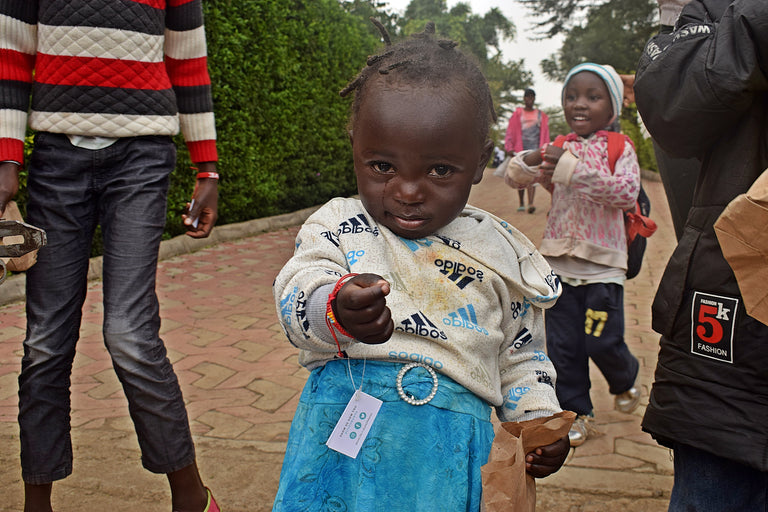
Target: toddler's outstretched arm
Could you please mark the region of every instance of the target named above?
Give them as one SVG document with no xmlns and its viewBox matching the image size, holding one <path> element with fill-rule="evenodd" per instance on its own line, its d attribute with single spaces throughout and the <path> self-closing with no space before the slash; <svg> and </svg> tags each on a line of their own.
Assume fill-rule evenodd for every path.
<svg viewBox="0 0 768 512">
<path fill-rule="evenodd" d="M 563 464 L 568 454 L 570 447 L 569 439 L 567 435 L 559 440 L 551 444 L 537 448 L 533 452 L 526 454 L 526 471 L 535 478 L 543 478 L 557 471 Z"/>
<path fill-rule="evenodd" d="M 337 294 L 332 304 L 335 317 L 344 329 L 356 339 L 366 344 L 378 344 L 386 342 L 392 335 L 394 328 L 390 310 L 386 305 L 386 296 L 390 291 L 389 283 L 380 276 L 368 273 L 358 275 L 347 281 Z"/>
</svg>

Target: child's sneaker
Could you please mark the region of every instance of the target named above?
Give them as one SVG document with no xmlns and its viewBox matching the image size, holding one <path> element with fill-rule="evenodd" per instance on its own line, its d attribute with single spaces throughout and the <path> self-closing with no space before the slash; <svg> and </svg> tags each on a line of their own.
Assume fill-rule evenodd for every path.
<svg viewBox="0 0 768 512">
<path fill-rule="evenodd" d="M 640 399 L 640 391 L 634 386 L 625 392 L 615 396 L 615 410 L 625 413 L 631 413 L 638 407 Z"/>
<path fill-rule="evenodd" d="M 591 414 L 589 415 L 581 415 L 577 416 L 569 431 L 568 435 L 571 448 L 572 447 L 576 447 L 582 445 L 587 439 L 590 431 L 589 423 L 594 416 Z"/>
</svg>

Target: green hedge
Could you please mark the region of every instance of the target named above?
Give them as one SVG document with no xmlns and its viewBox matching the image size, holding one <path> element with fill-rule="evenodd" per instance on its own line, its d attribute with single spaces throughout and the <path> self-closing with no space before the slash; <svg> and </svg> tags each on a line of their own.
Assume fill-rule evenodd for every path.
<svg viewBox="0 0 768 512">
<path fill-rule="evenodd" d="M 356 192 L 351 150 L 346 131 L 350 102 L 337 94 L 359 71 L 370 54 L 375 53 L 381 44 L 372 25 L 362 11 L 371 4 L 354 2 L 344 4 L 358 13 L 352 14 L 337 0 L 207 0 L 203 2 L 217 131 L 220 175 L 219 224 L 239 222 L 292 211 L 321 203 L 337 195 L 347 196 Z M 195 176 L 183 139 L 180 135 L 175 138 L 179 149 L 177 164 L 171 176 L 165 239 L 183 233 L 181 214 L 194 188 Z M 26 170 L 22 170 L 18 201 L 23 212 L 26 201 Z M 92 254 L 101 254 L 101 243 L 97 232 Z M 27 160 L 32 146 L 30 133 L 26 144 Z"/>
<path fill-rule="evenodd" d="M 349 103 L 337 94 L 360 69 L 368 55 L 376 51 L 379 41 L 368 21 L 347 12 L 337 0 L 299 0 L 289 1 L 259 0 L 206 0 L 204 4 L 209 58 L 218 135 L 219 167 L 221 175 L 219 209 L 219 224 L 238 222 L 291 211 L 324 202 L 333 196 L 354 194 L 356 190 L 350 146 L 346 133 Z M 179 217 L 195 183 L 188 155 L 179 136 L 179 159 L 173 175 L 169 203 L 166 236 L 174 236 L 183 232 Z"/>
</svg>

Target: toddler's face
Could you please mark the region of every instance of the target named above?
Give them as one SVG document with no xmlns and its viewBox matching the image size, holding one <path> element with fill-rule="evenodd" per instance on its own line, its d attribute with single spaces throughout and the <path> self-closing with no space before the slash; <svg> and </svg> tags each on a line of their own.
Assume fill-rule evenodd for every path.
<svg viewBox="0 0 768 512">
<path fill-rule="evenodd" d="M 378 78 L 376 83 L 371 83 L 354 121 L 351 134 L 355 169 L 361 201 L 372 217 L 398 235 L 410 239 L 421 238 L 432 234 L 455 219 L 466 204 L 472 185 L 479 182 L 493 147 L 492 141 L 481 142 L 475 103 L 466 92 L 441 91 L 424 87 L 388 85 Z"/>
<path fill-rule="evenodd" d="M 565 88 L 563 107 L 566 121 L 569 126 L 577 135 L 585 137 L 608 126 L 613 115 L 613 109 L 608 89 L 604 81 L 597 75 L 589 71 L 582 71 L 571 77 Z"/>
</svg>

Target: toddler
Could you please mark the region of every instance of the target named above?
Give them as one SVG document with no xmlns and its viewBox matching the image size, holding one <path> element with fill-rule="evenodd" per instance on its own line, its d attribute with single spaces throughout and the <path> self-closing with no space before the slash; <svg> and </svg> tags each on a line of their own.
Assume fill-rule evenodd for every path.
<svg viewBox="0 0 768 512">
<path fill-rule="evenodd" d="M 558 279 L 532 244 L 514 228 L 486 212 L 466 204 L 472 185 L 480 181 L 494 145 L 487 135 L 495 116 L 488 86 L 478 67 L 449 41 L 435 39 L 433 23 L 423 32 L 368 59 L 368 65 L 341 93 L 355 92 L 349 129 L 360 199 L 333 199 L 311 216 L 298 233 L 295 254 L 276 277 L 274 292 L 280 319 L 289 340 L 300 349 L 300 363 L 311 370 L 292 423 L 274 510 L 360 510 L 479 511 L 481 504 L 481 466 L 487 461 L 494 433 L 490 419 L 491 405 L 504 422 L 548 417 L 561 411 L 554 390 L 555 372 L 545 352 L 543 309 L 551 306 L 561 291 Z M 567 437 L 527 454 L 527 472 L 538 478 L 559 469 L 569 449 Z"/>
</svg>

